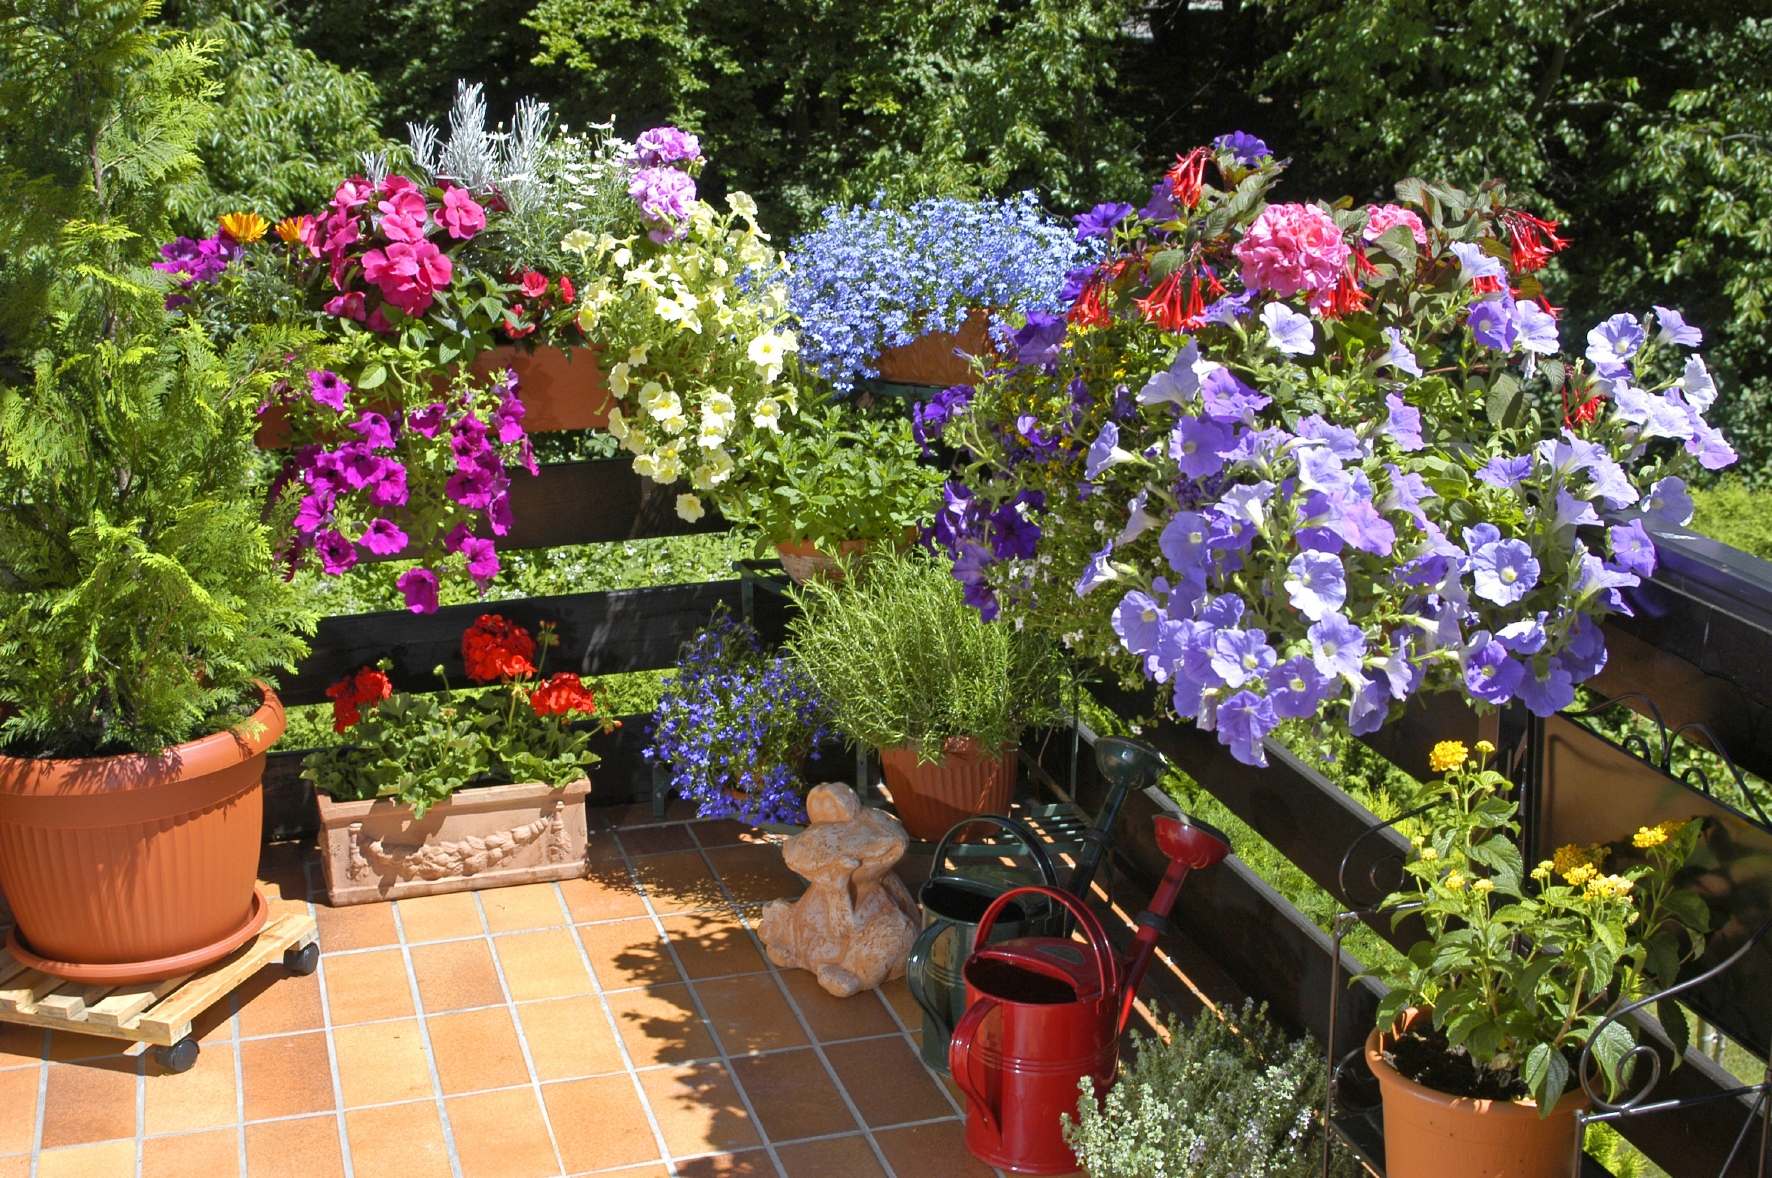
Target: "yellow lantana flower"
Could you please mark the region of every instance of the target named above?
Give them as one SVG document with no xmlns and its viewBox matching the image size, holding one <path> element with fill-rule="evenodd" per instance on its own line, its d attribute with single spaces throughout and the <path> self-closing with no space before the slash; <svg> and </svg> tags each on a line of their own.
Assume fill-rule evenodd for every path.
<svg viewBox="0 0 1772 1178">
<path fill-rule="evenodd" d="M 1649 849 L 1664 844 L 1684 827 L 1685 823 L 1679 821 L 1669 820 L 1652 827 L 1641 827 L 1632 839 L 1633 846 L 1640 849 Z"/>
<path fill-rule="evenodd" d="M 1454 870 L 1448 874 L 1444 881 L 1446 887 L 1451 890 L 1458 890 L 1462 889 L 1467 881 L 1458 871 Z"/>
<path fill-rule="evenodd" d="M 239 244 L 250 244 L 259 241 L 270 227 L 269 222 L 255 213 L 247 212 L 236 212 L 220 216 L 219 223 L 221 230 Z"/>
<path fill-rule="evenodd" d="M 1468 757 L 1468 750 L 1461 741 L 1443 741 L 1436 744 L 1430 752 L 1429 762 L 1430 768 L 1434 773 L 1442 774 L 1462 765 Z"/>
<path fill-rule="evenodd" d="M 1487 893 L 1493 890 L 1495 886 L 1493 881 L 1485 878 L 1477 880 L 1472 884 L 1473 890 L 1482 893 Z"/>
</svg>

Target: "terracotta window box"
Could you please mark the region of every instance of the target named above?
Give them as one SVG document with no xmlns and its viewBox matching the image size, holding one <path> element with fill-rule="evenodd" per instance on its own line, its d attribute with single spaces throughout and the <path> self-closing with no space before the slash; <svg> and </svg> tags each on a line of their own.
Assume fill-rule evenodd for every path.
<svg viewBox="0 0 1772 1178">
<path fill-rule="evenodd" d="M 587 778 L 558 789 L 542 783 L 496 785 L 465 788 L 430 808 L 422 819 L 414 819 L 412 806 L 391 800 L 339 801 L 318 795 L 323 837 L 322 863 L 330 904 L 337 906 L 583 877 L 587 864 L 586 798 L 591 786 Z"/>
</svg>

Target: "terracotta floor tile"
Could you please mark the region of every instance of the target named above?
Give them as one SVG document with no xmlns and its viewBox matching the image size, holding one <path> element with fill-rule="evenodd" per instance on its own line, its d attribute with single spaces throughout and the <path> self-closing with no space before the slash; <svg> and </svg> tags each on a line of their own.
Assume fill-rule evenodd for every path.
<svg viewBox="0 0 1772 1178">
<path fill-rule="evenodd" d="M 133 1139 L 44 1152 L 38 1157 L 38 1178 L 135 1178 L 136 1147 Z"/>
<path fill-rule="evenodd" d="M 361 1178 L 448 1178 L 452 1173 L 437 1108 L 433 1100 L 414 1103 L 348 1111 L 345 1116 L 354 1174 Z"/>
<path fill-rule="evenodd" d="M 696 983 L 695 987 L 714 1030 L 729 1055 L 806 1045 L 809 1041 L 771 974 L 763 973 Z"/>
<path fill-rule="evenodd" d="M 278 886 L 282 899 L 291 900 L 303 900 L 307 899 L 308 881 L 306 867 L 310 849 L 305 843 L 285 842 L 262 845 L 258 870 L 258 879 Z"/>
<path fill-rule="evenodd" d="M 723 1154 L 698 1158 L 677 1163 L 677 1173 L 684 1178 L 768 1178 L 773 1178 L 777 1171 L 764 1150 L 756 1150 L 738 1154 Z"/>
<path fill-rule="evenodd" d="M 510 1011 L 500 1008 L 431 1016 L 426 1019 L 434 1059 L 443 1092 L 448 1096 L 531 1082 Z"/>
<path fill-rule="evenodd" d="M 235 990 L 242 1037 L 292 1033 L 323 1028 L 324 1024 L 318 973 L 297 977 L 279 966 L 260 970 Z"/>
<path fill-rule="evenodd" d="M 749 845 L 716 849 L 706 852 L 707 858 L 735 901 L 740 904 L 765 902 L 777 898 L 796 898 L 804 892 L 806 885 L 783 861 L 780 847 L 772 845 Z"/>
<path fill-rule="evenodd" d="M 865 1139 L 858 1135 L 817 1142 L 809 1142 L 777 1147 L 777 1154 L 789 1178 L 885 1178 L 885 1174 Z"/>
<path fill-rule="evenodd" d="M 897 1034 L 899 1027 L 877 992 L 863 991 L 848 998 L 837 998 L 822 988 L 813 974 L 801 969 L 783 969 L 778 972 L 800 1012 L 815 1037 L 821 1042 Z"/>
<path fill-rule="evenodd" d="M 236 1125 L 239 1121 L 234 1060 L 232 1050 L 201 1050 L 193 1069 L 182 1074 L 170 1074 L 150 1066 L 144 1081 L 145 1095 L 144 1132 L 149 1135 L 190 1132 Z"/>
<path fill-rule="evenodd" d="M 559 886 L 574 922 L 598 921 L 646 915 L 646 906 L 625 865 L 619 861 L 593 863 L 585 878 L 560 881 Z"/>
<path fill-rule="evenodd" d="M 823 1050 L 869 1128 L 953 1116 L 954 1111 L 910 1047 L 902 1038 L 827 1045 Z"/>
<path fill-rule="evenodd" d="M 739 1097 L 738 1091 L 722 1064 L 708 1063 L 639 1073 L 643 1089 L 665 1139 L 667 1149 L 673 1157 L 752 1148 L 761 1144 L 757 1131 Z"/>
<path fill-rule="evenodd" d="M 658 1146 L 632 1078 L 622 1074 L 546 1085 L 541 1089 L 566 1173 L 615 1167 L 656 1160 L 659 1156 Z"/>
<path fill-rule="evenodd" d="M 811 1048 L 734 1059 L 732 1069 L 756 1113 L 762 1129 L 773 1142 L 853 1132 L 860 1127 L 845 1107 L 839 1090 L 815 1052 Z"/>
<path fill-rule="evenodd" d="M 610 1171 L 594 1171 L 595 1178 L 670 1178 L 670 1173 L 663 1164 L 657 1164 Z M 0 1178 L 8 1178 L 4 1174 L 0 1172 Z M 18 1178 L 25 1178 L 22 1174 Z"/>
<path fill-rule="evenodd" d="M 690 824 L 689 829 L 700 846 L 708 848 L 746 844 L 781 843 L 782 836 L 772 834 L 752 825 L 733 819 L 721 819 Z"/>
<path fill-rule="evenodd" d="M 417 1019 L 405 1019 L 335 1028 L 333 1034 L 342 1097 L 345 1107 L 427 1098 L 434 1094 Z"/>
<path fill-rule="evenodd" d="M 0 1155 L 29 1151 L 34 1139 L 41 1071 L 33 1068 L 0 1072 L 0 1110 L 5 1110 L 0 1117 Z"/>
<path fill-rule="evenodd" d="M 727 910 L 669 916 L 662 920 L 685 973 L 692 979 L 758 972 L 768 968 L 748 930 Z"/>
<path fill-rule="evenodd" d="M 314 1033 L 245 1041 L 240 1044 L 245 1116 L 248 1121 L 326 1111 L 334 1108 L 331 1068 L 324 1035 Z"/>
<path fill-rule="evenodd" d="M 463 1178 L 548 1178 L 559 1173 L 557 1158 L 535 1092 L 528 1087 L 452 1098 L 446 1104 Z"/>
<path fill-rule="evenodd" d="M 602 989 L 611 990 L 682 981 L 652 918 L 579 925 L 578 933 Z"/>
<path fill-rule="evenodd" d="M 149 1138 L 143 1142 L 141 1178 L 239 1178 L 239 1130 L 221 1129 L 204 1132 Z"/>
<path fill-rule="evenodd" d="M 44 1056 L 44 1033 L 41 1029 L 15 1024 L 0 1024 L 0 1069 L 23 1066 L 36 1066 Z"/>
<path fill-rule="evenodd" d="M 331 1020 L 334 1026 L 390 1018 L 410 1017 L 415 1014 L 405 962 L 398 948 L 325 957 L 323 967 Z"/>
<path fill-rule="evenodd" d="M 679 984 L 616 992 L 606 996 L 620 1035 L 636 1067 L 642 1068 L 663 1063 L 676 1064 L 716 1056 L 719 1051 L 697 1012 L 687 986 Z"/>
<path fill-rule="evenodd" d="M 395 903 L 406 942 L 410 945 L 431 941 L 484 935 L 485 930 L 473 893 L 465 891 L 402 899 Z"/>
<path fill-rule="evenodd" d="M 873 1137 L 895 1172 L 902 1175 L 915 1175 L 919 1178 L 993 1178 L 993 1171 L 971 1155 L 965 1146 L 963 1124 L 958 1119 L 934 1124 L 876 1132 Z"/>
<path fill-rule="evenodd" d="M 562 926 L 568 923 L 568 917 L 551 882 L 482 890 L 478 895 L 489 929 L 495 933 Z"/>
<path fill-rule="evenodd" d="M 593 995 L 572 998 L 525 1003 L 516 1007 L 537 1076 L 542 1082 L 620 1072 L 624 1064 L 601 1003 Z"/>
<path fill-rule="evenodd" d="M 137 1060 L 113 1057 L 84 1063 L 52 1065 L 49 1069 L 41 1145 L 44 1150 L 135 1136 Z"/>
<path fill-rule="evenodd" d="M 484 938 L 417 945 L 408 950 L 426 1014 L 469 1008 L 502 1005 L 505 1000 L 489 945 Z"/>
<path fill-rule="evenodd" d="M 622 847 L 630 857 L 635 857 L 690 850 L 698 845 L 686 825 L 674 824 L 621 831 L 617 836 Z"/>
<path fill-rule="evenodd" d="M 923 1012 L 911 995 L 904 978 L 897 978 L 882 984 L 876 992 L 887 1001 L 907 1029 L 915 1030 L 921 1027 Z"/>
<path fill-rule="evenodd" d="M 593 984 L 581 958 L 578 945 L 570 929 L 561 929 L 501 935 L 493 942 L 513 1002 L 594 993 Z"/>
<path fill-rule="evenodd" d="M 21 1154 L 8 1157 L 0 1157 L 0 1178 L 30 1178 L 32 1158 L 31 1154 Z M 641 1175 L 645 1171 L 637 1170 L 621 1171 L 622 1175 Z M 666 1175 L 666 1171 L 661 1167 L 655 1172 L 659 1175 Z"/>
<path fill-rule="evenodd" d="M 655 909 L 662 913 L 722 906 L 725 902 L 724 893 L 704 862 L 700 852 L 681 852 L 650 857 L 634 862 L 635 869 Z"/>
<path fill-rule="evenodd" d="M 587 861 L 591 863 L 599 863 L 614 859 L 618 860 L 623 852 L 614 831 L 594 831 L 589 834 L 587 842 Z"/>
<path fill-rule="evenodd" d="M 322 951 L 328 953 L 398 944 L 398 939 L 391 905 L 384 903 L 367 903 L 334 908 L 322 903 L 314 906 Z"/>
<path fill-rule="evenodd" d="M 253 1178 L 341 1178 L 344 1172 L 336 1116 L 330 1115 L 246 1126 L 247 1173 Z M 373 1178 L 368 1173 L 361 1178 Z"/>
</svg>

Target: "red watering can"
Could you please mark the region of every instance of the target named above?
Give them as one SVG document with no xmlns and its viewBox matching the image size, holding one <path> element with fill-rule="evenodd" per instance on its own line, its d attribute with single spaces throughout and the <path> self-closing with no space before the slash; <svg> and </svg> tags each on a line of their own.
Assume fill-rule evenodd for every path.
<svg viewBox="0 0 1772 1178">
<path fill-rule="evenodd" d="M 973 1154 L 988 1165 L 1023 1174 L 1067 1174 L 1078 1168 L 1075 1156 L 1062 1137 L 1060 1114 L 1076 1112 L 1079 1078 L 1090 1076 L 1099 1100 L 1116 1079 L 1119 1038 L 1132 1008 L 1135 995 L 1188 870 L 1215 865 L 1231 851 L 1227 838 L 1203 822 L 1156 816 L 1157 840 L 1172 862 L 1149 907 L 1140 916 L 1132 953 L 1123 967 L 1099 919 L 1077 898 L 1053 888 L 1032 885 L 1005 892 L 985 911 L 977 927 L 976 950 L 964 966 L 968 1006 L 954 1031 L 949 1050 L 950 1070 L 967 1099 L 966 1143 Z M 988 945 L 990 929 L 1007 904 L 1023 894 L 1038 894 L 1064 906 L 1076 920 L 1084 941 L 1055 937 L 1030 937 Z"/>
</svg>

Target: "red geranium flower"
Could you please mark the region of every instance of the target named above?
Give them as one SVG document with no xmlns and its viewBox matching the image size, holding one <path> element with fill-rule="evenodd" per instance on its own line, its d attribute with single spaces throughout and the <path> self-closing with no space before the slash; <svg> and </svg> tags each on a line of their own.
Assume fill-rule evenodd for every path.
<svg viewBox="0 0 1772 1178">
<path fill-rule="evenodd" d="M 348 676 L 328 689 L 326 694 L 333 702 L 335 732 L 342 733 L 359 722 L 362 718 L 357 705 L 378 703 L 391 695 L 391 684 L 386 675 L 374 668 L 364 668 L 352 676 Z"/>
<path fill-rule="evenodd" d="M 532 270 L 523 273 L 520 282 L 522 292 L 527 299 L 538 299 L 546 293 L 549 285 L 548 279 L 541 273 Z"/>
<path fill-rule="evenodd" d="M 532 660 L 536 652 L 536 644 L 527 631 L 496 614 L 481 615 L 464 634 L 462 649 L 467 676 L 474 682 L 488 683 L 503 679 L 533 675 L 537 670 Z"/>
<path fill-rule="evenodd" d="M 558 284 L 561 297 L 564 302 L 569 304 L 575 300 L 575 289 L 568 276 L 562 274 L 558 280 Z"/>
<path fill-rule="evenodd" d="M 562 715 L 573 711 L 591 716 L 595 711 L 595 704 L 592 692 L 584 686 L 579 676 L 569 672 L 559 672 L 552 676 L 544 685 L 532 692 L 529 698 L 532 707 L 538 715 Z"/>
</svg>

